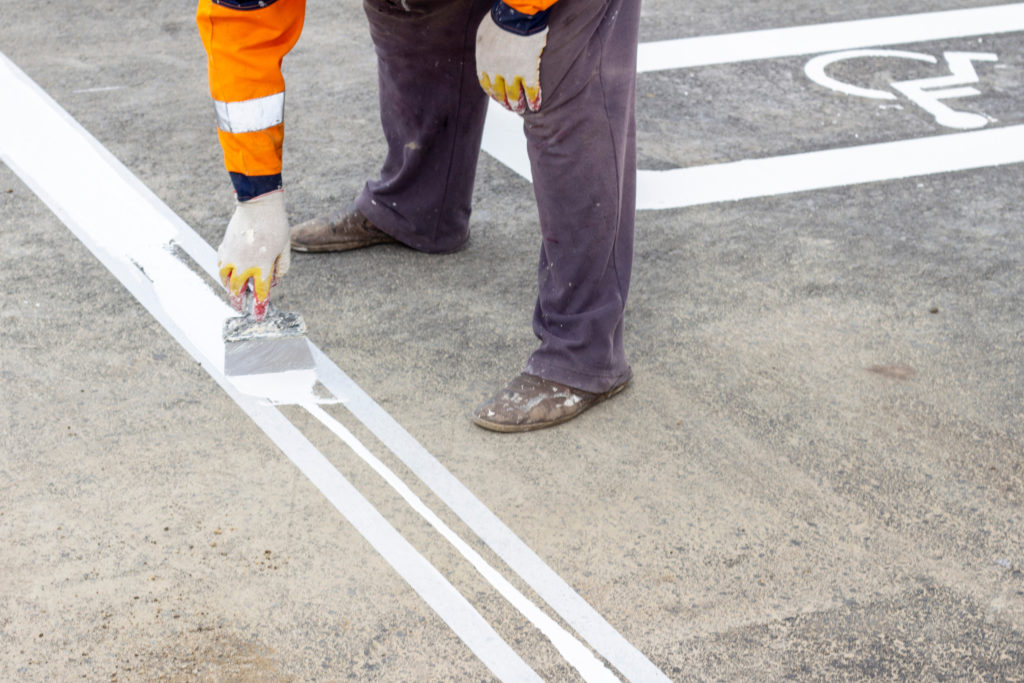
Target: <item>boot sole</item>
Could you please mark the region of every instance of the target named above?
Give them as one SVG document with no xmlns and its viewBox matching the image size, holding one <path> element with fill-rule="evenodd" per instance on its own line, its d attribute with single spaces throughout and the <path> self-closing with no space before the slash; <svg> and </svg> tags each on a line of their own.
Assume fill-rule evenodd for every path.
<svg viewBox="0 0 1024 683">
<path fill-rule="evenodd" d="M 596 395 L 594 399 L 575 412 L 567 414 L 553 420 L 535 423 L 510 424 L 490 422 L 479 416 L 473 415 L 471 419 L 477 425 L 488 430 L 503 433 L 514 433 L 539 430 L 561 424 L 577 417 L 591 408 L 607 399 L 612 397 L 624 390 L 629 383 L 628 379 L 627 381 L 601 394 Z"/>
<path fill-rule="evenodd" d="M 392 238 L 365 242 L 334 243 L 309 246 L 293 242 L 291 242 L 291 250 L 302 253 L 313 253 L 340 252 L 353 250 L 381 244 L 398 244 L 397 240 Z"/>
</svg>

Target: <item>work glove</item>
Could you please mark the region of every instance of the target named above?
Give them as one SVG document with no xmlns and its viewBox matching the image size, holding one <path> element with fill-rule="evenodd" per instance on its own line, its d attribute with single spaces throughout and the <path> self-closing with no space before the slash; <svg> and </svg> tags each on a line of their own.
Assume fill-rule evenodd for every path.
<svg viewBox="0 0 1024 683">
<path fill-rule="evenodd" d="M 251 297 L 251 314 L 257 320 L 262 320 L 266 315 L 271 286 L 288 271 L 290 260 L 289 226 L 286 215 L 283 190 L 277 190 L 237 204 L 218 250 L 218 267 L 221 280 L 228 290 L 230 303 L 236 310 L 248 313 L 248 301 Z"/>
<path fill-rule="evenodd" d="M 518 12 L 501 1 L 497 0 L 491 11 L 478 28 L 476 40 L 476 64 L 478 77 L 482 87 L 489 96 L 507 108 L 519 114 L 540 109 L 542 97 L 540 81 L 541 55 L 546 45 L 548 32 L 547 20 L 548 10 L 529 15 Z"/>
</svg>

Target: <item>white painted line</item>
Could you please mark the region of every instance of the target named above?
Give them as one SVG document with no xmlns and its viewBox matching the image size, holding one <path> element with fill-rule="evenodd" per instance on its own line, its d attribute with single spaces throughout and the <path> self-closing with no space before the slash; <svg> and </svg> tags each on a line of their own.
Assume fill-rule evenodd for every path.
<svg viewBox="0 0 1024 683">
<path fill-rule="evenodd" d="M 317 404 L 303 404 L 304 408 L 344 442 L 367 464 L 393 488 L 407 503 L 463 556 L 499 593 L 548 638 L 560 653 L 580 674 L 587 681 L 620 681 L 617 677 L 581 643 L 542 611 L 511 584 L 441 520 L 400 478 L 369 451 L 352 433 Z"/>
<path fill-rule="evenodd" d="M 929 41 L 961 37 L 1024 31 L 1024 2 L 1004 5 L 794 27 L 660 41 L 641 44 L 638 55 L 638 73 L 812 54 L 858 48 Z"/>
<path fill-rule="evenodd" d="M 219 325 L 208 323 L 232 314 L 222 299 L 170 251 L 181 235 L 192 230 L 0 52 L 0 90 L 5 96 L 6 105 L 0 108 L 0 157 L 64 221 L 66 225 L 195 359 L 425 601 L 438 614 L 495 675 L 504 680 L 540 681 L 537 675 L 456 589 L 418 553 L 277 409 L 239 391 L 222 373 L 223 351 Z"/>
<path fill-rule="evenodd" d="M 1024 125 L 1013 126 L 877 144 L 658 172 L 644 171 L 638 174 L 638 203 L 650 209 L 679 207 L 776 195 L 804 191 L 1024 162 Z"/>
<path fill-rule="evenodd" d="M 0 52 L 0 88 L 18 107 L 0 108 L 0 158 L 11 166 L 108 268 L 308 476 L 320 476 L 330 464 L 278 410 L 241 392 L 223 373 L 223 343 L 220 332 L 224 318 L 233 314 L 222 298 L 171 253 L 174 247 L 180 247 L 216 282 L 216 252 Z M 314 345 L 318 379 L 420 478 L 602 656 L 631 680 L 669 680 L 608 623 L 405 430 Z M 335 469 L 325 482 L 315 482 L 342 513 L 374 545 L 488 667 L 504 680 L 529 680 L 534 674 L 443 577 L 399 536 L 373 508 Z M 277 399 L 312 405 L 312 387 L 288 387 Z M 56 178 L 53 165 L 70 168 L 68 177 Z M 85 177 L 92 182 L 70 182 Z"/>
</svg>

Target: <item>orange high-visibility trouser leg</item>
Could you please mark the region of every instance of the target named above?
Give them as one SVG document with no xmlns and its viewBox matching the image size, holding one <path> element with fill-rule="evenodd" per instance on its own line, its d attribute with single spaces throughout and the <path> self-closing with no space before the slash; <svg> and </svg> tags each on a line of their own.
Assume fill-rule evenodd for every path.
<svg viewBox="0 0 1024 683">
<path fill-rule="evenodd" d="M 299 38 L 304 18 L 305 0 L 276 0 L 257 2 L 250 0 L 200 0 L 196 17 L 198 29 L 208 56 L 209 85 L 217 113 L 219 139 L 228 172 L 245 176 L 280 176 L 284 131 L 283 113 L 285 84 L 281 71 L 282 60 Z"/>
</svg>

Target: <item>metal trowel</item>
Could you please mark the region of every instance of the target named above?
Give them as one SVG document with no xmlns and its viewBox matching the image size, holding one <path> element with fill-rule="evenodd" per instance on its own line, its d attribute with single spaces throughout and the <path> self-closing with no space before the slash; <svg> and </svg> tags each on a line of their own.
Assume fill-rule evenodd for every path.
<svg viewBox="0 0 1024 683">
<path fill-rule="evenodd" d="M 224 372 L 228 376 L 253 375 L 312 369 L 316 366 L 306 336 L 306 326 L 301 314 L 280 312 L 269 303 L 264 320 L 257 321 L 250 312 L 243 316 L 228 318 L 224 323 L 223 336 L 225 344 Z M 247 305 L 243 309 L 251 312 L 251 306 Z"/>
</svg>

